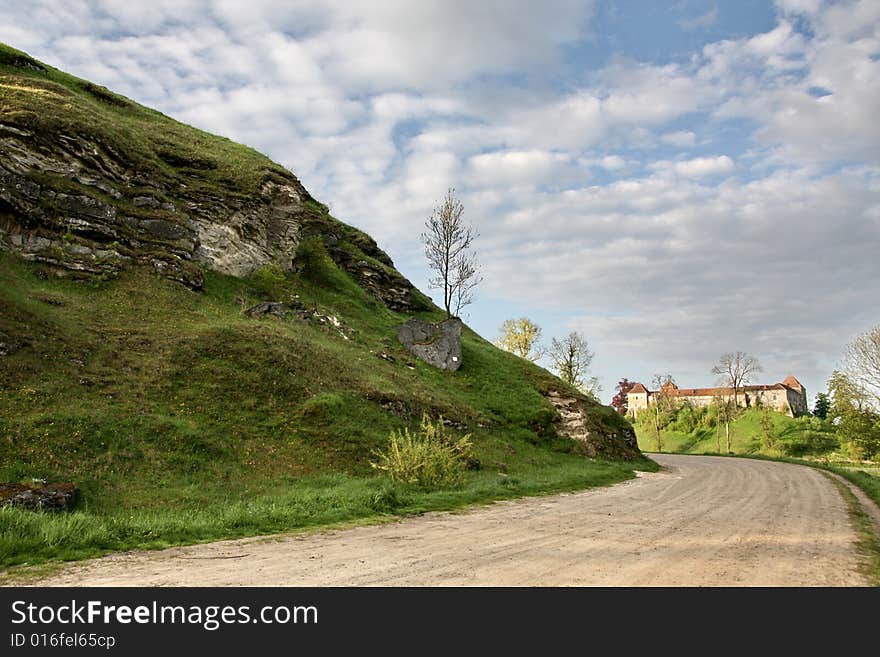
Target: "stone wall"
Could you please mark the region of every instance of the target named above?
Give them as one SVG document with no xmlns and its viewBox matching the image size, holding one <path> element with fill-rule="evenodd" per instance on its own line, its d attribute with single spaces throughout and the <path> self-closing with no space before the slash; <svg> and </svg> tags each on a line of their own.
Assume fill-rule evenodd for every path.
<svg viewBox="0 0 880 657">
<path fill-rule="evenodd" d="M 737 399 L 738 407 L 754 407 L 759 406 L 772 409 L 793 417 L 808 413 L 808 408 L 805 389 L 799 391 L 788 388 L 739 392 Z M 629 414 L 634 415 L 654 404 L 655 393 L 627 393 Z M 696 407 L 708 407 L 716 401 L 716 397 L 709 395 L 680 395 L 673 398 L 680 403 L 688 403 Z M 732 394 L 725 397 L 725 399 L 732 399 Z"/>
</svg>

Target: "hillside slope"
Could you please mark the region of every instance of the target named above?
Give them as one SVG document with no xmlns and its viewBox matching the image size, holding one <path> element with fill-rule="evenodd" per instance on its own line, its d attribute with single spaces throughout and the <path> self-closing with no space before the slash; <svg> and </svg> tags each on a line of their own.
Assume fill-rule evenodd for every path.
<svg viewBox="0 0 880 657">
<path fill-rule="evenodd" d="M 411 357 L 395 340 L 397 328 L 411 315 L 437 320 L 443 315 L 393 267 L 393 263 L 368 235 L 337 220 L 289 172 L 253 150 L 199 131 L 0 45 L 0 482 L 38 479 L 74 481 L 83 486 L 82 510 L 64 519 L 0 509 L 0 564 L 277 530 L 387 513 L 446 507 L 470 501 L 611 483 L 647 466 L 638 456 L 631 427 L 611 409 L 589 401 L 541 368 L 498 349 L 466 328 L 463 335 L 463 365 L 456 374 L 443 373 Z M 482 470 L 470 472 L 462 489 L 430 492 L 392 486 L 376 475 L 369 462 L 393 429 L 415 426 L 423 414 L 445 418 L 459 433 L 471 432 Z M 584 442 L 557 435 L 561 417 L 547 397 L 552 391 L 576 400 L 582 410 Z M 287 303 L 287 317 L 248 317 L 243 310 L 266 299 Z M 596 455 L 636 460 L 626 463 L 584 458 Z"/>
</svg>

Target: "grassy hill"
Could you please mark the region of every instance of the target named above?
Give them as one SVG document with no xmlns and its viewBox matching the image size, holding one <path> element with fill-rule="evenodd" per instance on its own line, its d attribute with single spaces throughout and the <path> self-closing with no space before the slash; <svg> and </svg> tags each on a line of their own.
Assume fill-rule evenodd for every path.
<svg viewBox="0 0 880 657">
<path fill-rule="evenodd" d="M 730 424 L 731 452 L 735 454 L 763 454 L 771 456 L 788 456 L 797 457 L 809 455 L 817 456 L 830 453 L 838 447 L 832 427 L 827 423 L 813 417 L 792 418 L 778 412 L 750 409 L 743 412 Z M 703 422 L 691 426 L 685 418 L 673 420 L 667 428 L 661 431 L 662 451 L 685 453 L 713 453 L 726 452 L 726 437 L 723 421 L 719 431 L 711 414 L 706 414 Z M 646 451 L 658 451 L 656 435 L 653 425 L 646 416 L 634 424 L 640 448 Z"/>
<path fill-rule="evenodd" d="M 134 264 L 80 277 L 48 257 L 25 260 L 12 249 L 0 250 L 0 482 L 71 481 L 80 484 L 84 495 L 77 512 L 55 515 L 0 508 L 0 566 L 82 557 L 133 547 L 153 547 L 379 518 L 496 499 L 610 484 L 653 466 L 653 462 L 587 459 L 580 444 L 556 433 L 557 412 L 544 394 L 553 389 L 580 398 L 596 431 L 614 433 L 629 430 L 616 412 L 586 399 L 541 368 L 502 351 L 466 328 L 463 335 L 463 366 L 451 375 L 414 359 L 395 340 L 397 328 L 411 315 L 440 320 L 443 315 L 415 289 L 411 308 L 399 309 L 347 268 L 350 261 L 364 262 L 398 283 L 402 278 L 368 236 L 337 221 L 303 190 L 303 225 L 335 231 L 332 241 L 317 233 L 302 242 L 289 272 L 263 268 L 244 278 L 225 275 L 160 241 L 150 246 L 120 223 L 118 240 L 108 244 L 98 233 L 63 228 L 64 213 L 34 206 L 38 220 L 18 214 L 17 206 L 0 204 L 0 222 L 56 242 L 52 248 L 65 257 L 88 249 L 111 248 Z M 37 164 L 23 176 L 41 188 L 87 195 L 144 221 L 181 222 L 175 213 L 131 203 L 132 194 L 143 193 L 174 205 L 196 193 L 248 203 L 268 179 L 298 185 L 291 173 L 250 149 L 196 130 L 0 45 L 0 123 L 25 144 Z M 393 429 L 416 427 L 423 414 L 446 418 L 456 435 L 470 433 L 481 469 L 468 471 L 462 485 L 432 490 L 389 482 L 369 465 Z M 40 154 L 52 153 L 60 134 L 89 140 L 146 181 L 142 190 L 128 173 L 125 193 L 117 197 L 83 175 L 39 169 Z M 185 285 L 133 260 L 149 247 L 190 272 Z M 295 309 L 286 317 L 248 318 L 243 309 L 266 299 L 285 301 Z M 0 196 L 16 190 L 0 179 Z"/>
<path fill-rule="evenodd" d="M 821 463 L 859 474 L 858 483 L 876 499 L 880 499 L 877 477 L 880 473 L 880 463 L 854 459 L 840 442 L 832 423 L 812 416 L 792 418 L 780 413 L 752 408 L 743 412 L 730 423 L 731 454 L 762 457 L 800 459 Z M 662 451 L 672 453 L 715 454 L 727 452 L 725 431 L 723 421 L 719 431 L 715 425 L 713 413 L 681 412 L 661 433 Z M 659 451 L 655 429 L 649 417 L 643 415 L 634 425 L 640 449 L 649 452 Z"/>
</svg>

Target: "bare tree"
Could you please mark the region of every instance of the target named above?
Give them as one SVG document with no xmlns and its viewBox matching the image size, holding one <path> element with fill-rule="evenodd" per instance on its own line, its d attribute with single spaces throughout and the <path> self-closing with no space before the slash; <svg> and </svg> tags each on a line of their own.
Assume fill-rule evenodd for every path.
<svg viewBox="0 0 880 657">
<path fill-rule="evenodd" d="M 517 319 L 509 319 L 504 321 L 500 328 L 500 334 L 496 344 L 501 348 L 528 360 L 535 362 L 543 356 L 545 350 L 538 344 L 541 334 L 541 328 L 525 316 Z"/>
<path fill-rule="evenodd" d="M 428 281 L 431 288 L 442 288 L 444 293 L 444 307 L 448 317 L 459 314 L 462 308 L 470 304 L 473 299 L 473 289 L 483 280 L 478 271 L 478 266 L 475 254 L 469 252 L 473 241 L 479 235 L 473 227 L 465 225 L 462 220 L 463 204 L 454 196 L 454 189 L 450 188 L 441 205 L 436 207 L 426 222 L 426 230 L 421 236 L 429 266 L 437 274 Z"/>
<path fill-rule="evenodd" d="M 845 369 L 849 379 L 860 387 L 866 395 L 872 398 L 873 404 L 880 410 L 880 324 L 869 331 L 860 335 L 847 346 L 845 354 Z"/>
<path fill-rule="evenodd" d="M 738 392 L 745 385 L 750 382 L 753 374 L 762 371 L 762 367 L 755 358 L 741 351 L 733 353 L 725 353 L 711 370 L 712 374 L 720 375 L 724 384 L 733 389 L 734 399 L 734 413 L 738 407 Z"/>
<path fill-rule="evenodd" d="M 561 339 L 553 338 L 548 354 L 559 377 L 564 381 L 595 398 L 601 390 L 596 377 L 586 377 L 595 354 L 589 349 L 587 339 L 580 332 L 572 332 Z"/>
<path fill-rule="evenodd" d="M 463 255 L 458 259 L 454 278 L 452 302 L 453 312 L 454 316 L 460 316 L 461 309 L 471 304 L 473 300 L 473 289 L 483 281 L 482 277 L 478 273 L 478 265 L 476 261 L 476 255 L 472 253 Z"/>
</svg>

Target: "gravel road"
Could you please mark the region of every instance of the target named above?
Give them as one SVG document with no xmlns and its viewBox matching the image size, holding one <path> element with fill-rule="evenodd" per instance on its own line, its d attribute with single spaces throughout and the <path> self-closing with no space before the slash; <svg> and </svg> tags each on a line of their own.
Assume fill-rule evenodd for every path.
<svg viewBox="0 0 880 657">
<path fill-rule="evenodd" d="M 381 525 L 278 537 L 228 541 L 156 551 L 120 554 L 71 566 L 37 585 L 116 586 L 164 585 L 169 586 L 396 586 L 400 585 L 607 586 L 846 586 L 867 584 L 857 569 L 858 559 L 846 504 L 833 484 L 817 470 L 797 465 L 742 459 L 677 455 L 653 455 L 664 469 L 609 488 L 570 494 L 502 502 L 459 513 L 432 513 Z"/>
</svg>

